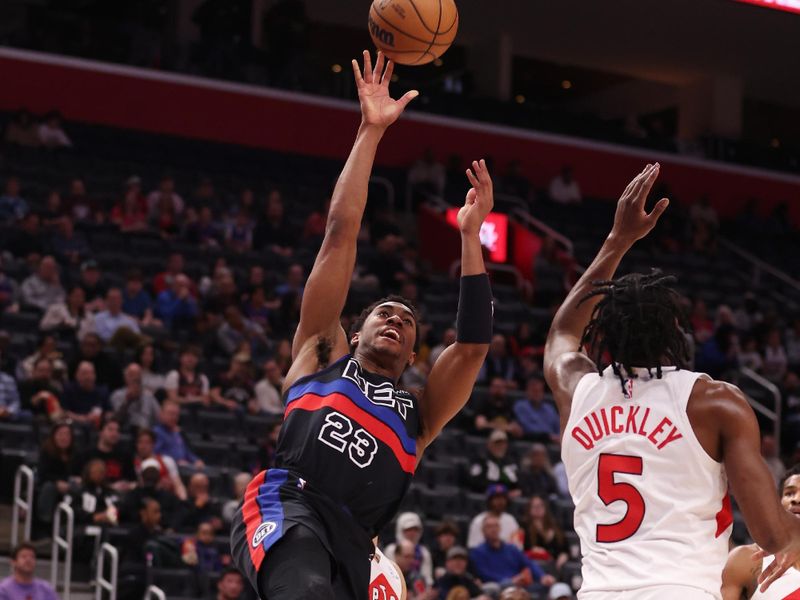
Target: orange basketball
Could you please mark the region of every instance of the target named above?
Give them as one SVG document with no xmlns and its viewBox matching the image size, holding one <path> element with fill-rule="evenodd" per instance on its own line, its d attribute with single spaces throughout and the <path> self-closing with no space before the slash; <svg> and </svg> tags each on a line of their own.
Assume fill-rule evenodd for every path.
<svg viewBox="0 0 800 600">
<path fill-rule="evenodd" d="M 373 0 L 370 10 L 368 23 L 371 36 L 377 48 L 389 58 L 400 64 L 411 65 L 420 65 L 428 63 L 441 56 L 450 46 L 455 38 L 458 26 L 458 14 L 454 0 Z"/>
</svg>

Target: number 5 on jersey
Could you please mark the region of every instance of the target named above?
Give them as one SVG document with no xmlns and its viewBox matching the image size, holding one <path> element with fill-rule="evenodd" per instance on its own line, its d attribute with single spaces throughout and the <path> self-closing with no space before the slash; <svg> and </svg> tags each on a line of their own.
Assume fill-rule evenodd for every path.
<svg viewBox="0 0 800 600">
<path fill-rule="evenodd" d="M 378 444 L 374 437 L 362 428 L 355 429 L 351 420 L 339 412 L 332 412 L 325 416 L 325 423 L 321 429 L 317 439 L 341 453 L 347 453 L 351 461 L 359 467 L 364 468 L 370 465 L 378 449 Z"/>
<path fill-rule="evenodd" d="M 612 524 L 598 524 L 596 534 L 597 542 L 604 543 L 610 543 L 622 541 L 629 538 L 637 532 L 644 518 L 645 512 L 645 502 L 639 491 L 631 483 L 616 482 L 615 475 L 619 473 L 634 475 L 643 475 L 643 462 L 641 457 L 615 454 L 601 454 L 598 463 L 598 495 L 606 506 L 618 501 L 624 501 L 627 506 L 626 512 L 622 519 Z"/>
</svg>

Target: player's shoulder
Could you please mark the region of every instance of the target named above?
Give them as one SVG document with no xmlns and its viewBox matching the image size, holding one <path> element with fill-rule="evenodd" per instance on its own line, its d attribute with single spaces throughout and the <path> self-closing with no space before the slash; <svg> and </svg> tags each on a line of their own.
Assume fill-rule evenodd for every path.
<svg viewBox="0 0 800 600">
<path fill-rule="evenodd" d="M 746 591 L 748 597 L 755 591 L 756 583 L 762 565 L 762 561 L 758 554 L 760 548 L 754 544 L 735 547 L 729 554 L 722 575 L 722 590 L 729 589 L 740 591 Z"/>
<path fill-rule="evenodd" d="M 580 381 L 588 374 L 597 372 L 597 365 L 583 352 L 576 351 L 562 353 L 549 363 L 545 369 L 545 379 L 552 392 L 557 405 L 560 411 L 568 410 L 571 405 L 572 399 Z"/>
<path fill-rule="evenodd" d="M 713 379 L 707 376 L 701 376 L 696 381 L 689 397 L 689 410 L 695 412 L 701 412 L 709 416 L 716 415 L 723 417 L 734 417 L 741 416 L 742 412 L 751 410 L 745 395 L 736 385 L 726 382 Z"/>
<path fill-rule="evenodd" d="M 748 565 L 761 562 L 757 555 L 760 550 L 759 546 L 756 544 L 749 544 L 747 545 L 741 545 L 734 548 L 730 551 L 727 560 L 729 564 L 744 564 Z"/>
</svg>

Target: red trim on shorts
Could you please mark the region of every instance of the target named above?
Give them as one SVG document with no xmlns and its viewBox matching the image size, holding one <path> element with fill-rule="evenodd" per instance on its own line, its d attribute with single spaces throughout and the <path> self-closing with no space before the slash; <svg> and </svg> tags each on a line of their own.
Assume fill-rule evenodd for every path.
<svg viewBox="0 0 800 600">
<path fill-rule="evenodd" d="M 717 527 L 715 538 L 720 537 L 733 523 L 733 514 L 730 496 L 727 492 L 722 500 L 722 506 L 720 510 L 716 515 Z"/>
<path fill-rule="evenodd" d="M 349 398 L 345 395 L 340 393 L 334 393 L 323 396 L 307 393 L 293 401 L 287 407 L 284 416 L 285 420 L 292 411 L 299 409 L 312 412 L 324 407 L 331 408 L 354 420 L 369 433 L 387 445 L 393 452 L 403 471 L 413 474 L 416 466 L 416 456 L 406 452 L 397 434 L 386 424 L 358 406 Z"/>
<path fill-rule="evenodd" d="M 242 509 L 243 519 L 246 526 L 246 542 L 254 568 L 257 574 L 265 555 L 265 551 L 262 543 L 254 548 L 252 544 L 252 540 L 258 527 L 259 527 L 262 521 L 262 517 L 257 498 L 259 494 L 259 488 L 265 483 L 267 471 L 262 471 L 249 483 L 245 493 Z"/>
</svg>

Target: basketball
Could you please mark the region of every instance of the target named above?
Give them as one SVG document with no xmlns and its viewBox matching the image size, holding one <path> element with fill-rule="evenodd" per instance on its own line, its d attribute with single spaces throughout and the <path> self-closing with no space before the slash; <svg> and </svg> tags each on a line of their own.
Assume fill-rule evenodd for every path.
<svg viewBox="0 0 800 600">
<path fill-rule="evenodd" d="M 370 8 L 368 24 L 371 36 L 377 48 L 396 63 L 408 65 L 420 65 L 428 63 L 440 57 L 450 46 L 454 40 L 458 29 L 458 13 L 454 0 L 374 0 Z"/>
</svg>

